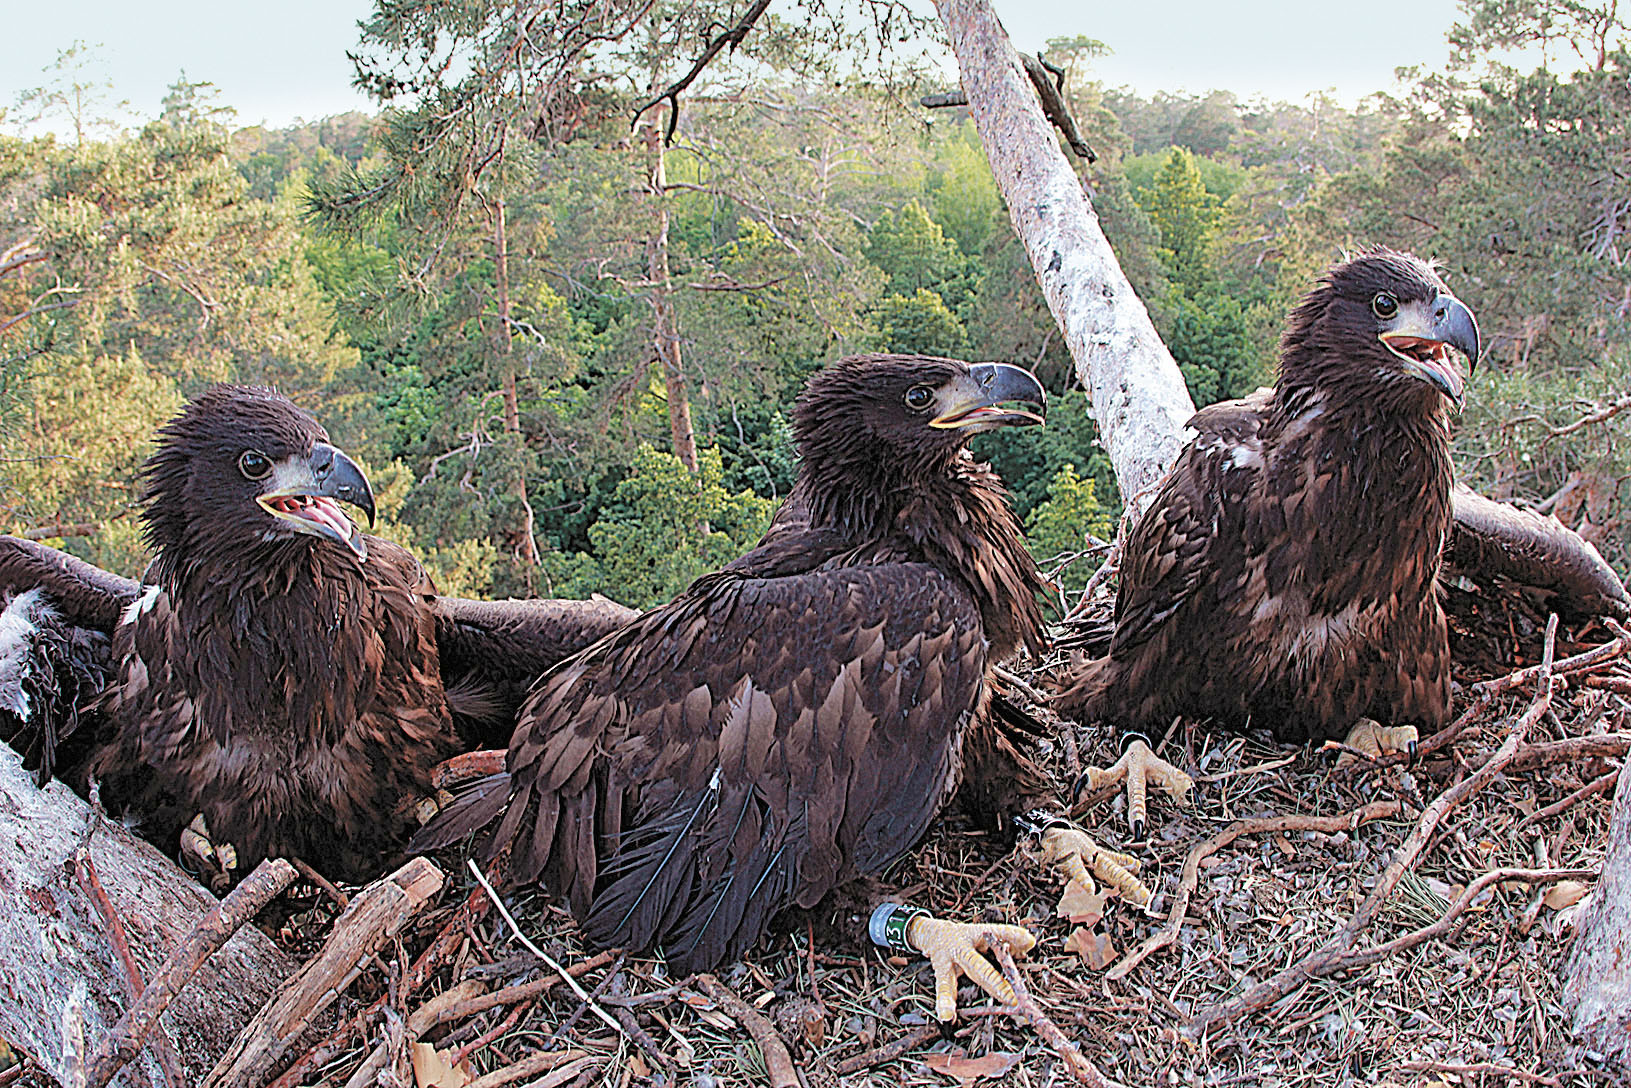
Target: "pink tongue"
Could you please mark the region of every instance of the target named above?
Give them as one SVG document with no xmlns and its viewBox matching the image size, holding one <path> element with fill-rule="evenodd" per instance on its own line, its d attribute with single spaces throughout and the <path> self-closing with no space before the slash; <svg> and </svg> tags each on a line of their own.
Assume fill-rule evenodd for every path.
<svg viewBox="0 0 1631 1088">
<path fill-rule="evenodd" d="M 324 525 L 334 530 L 342 540 L 349 539 L 354 527 L 335 501 L 324 497 L 313 497 L 309 505 L 300 511 L 301 515 L 310 520 Z"/>
<path fill-rule="evenodd" d="M 1454 391 L 1453 397 L 1459 401 L 1464 389 L 1464 379 L 1458 368 L 1448 354 L 1441 350 L 1438 355 L 1421 364 L 1447 379 L 1449 387 Z"/>
</svg>

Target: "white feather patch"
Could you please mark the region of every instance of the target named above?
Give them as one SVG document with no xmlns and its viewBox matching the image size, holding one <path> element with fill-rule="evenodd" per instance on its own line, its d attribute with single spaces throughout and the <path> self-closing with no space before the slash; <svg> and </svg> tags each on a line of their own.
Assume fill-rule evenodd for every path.
<svg viewBox="0 0 1631 1088">
<path fill-rule="evenodd" d="M 156 603 L 161 590 L 157 585 L 143 586 L 140 596 L 127 607 L 120 620 L 120 625 L 134 623 L 138 616 L 151 610 Z"/>
<path fill-rule="evenodd" d="M 51 610 L 42 591 L 36 588 L 27 591 L 14 598 L 0 615 L 0 708 L 8 711 L 25 723 L 31 718 L 31 701 L 22 684 L 28 672 L 33 641 L 42 621 L 49 618 Z"/>
<path fill-rule="evenodd" d="M 1249 446 L 1243 444 L 1233 447 L 1230 463 L 1236 469 L 1261 467 L 1264 462 L 1259 451 Z"/>
</svg>

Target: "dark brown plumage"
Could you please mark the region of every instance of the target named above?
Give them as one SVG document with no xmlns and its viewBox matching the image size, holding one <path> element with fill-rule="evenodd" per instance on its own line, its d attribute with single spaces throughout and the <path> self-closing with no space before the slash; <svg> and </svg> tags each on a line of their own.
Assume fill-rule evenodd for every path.
<svg viewBox="0 0 1631 1088">
<path fill-rule="evenodd" d="M 209 390 L 160 431 L 159 446 L 144 470 L 143 518 L 154 559 L 139 585 L 29 542 L 0 538 L 0 590 L 46 590 L 57 617 L 34 611 L 19 621 L 31 626 L 36 651 L 52 645 L 50 618 L 69 631 L 111 634 L 108 674 L 93 704 L 94 736 L 64 736 L 78 721 L 40 698 L 10 701 L 21 743 L 49 775 L 61 744 L 74 752 L 62 774 L 79 785 L 88 773 L 101 782 L 104 806 L 133 814 L 148 837 L 172 849 L 181 827 L 201 812 L 216 842 L 232 842 L 245 869 L 264 856 L 293 854 L 331 875 L 358 881 L 375 875 L 406 839 L 411 805 L 428 791 L 431 767 L 463 746 L 449 701 L 462 695 L 505 738 L 524 679 L 502 673 L 502 648 L 527 678 L 633 616 L 604 601 L 575 618 L 566 602 L 477 603 L 440 600 L 420 564 L 400 546 L 359 532 L 335 500 L 373 510 L 369 483 L 312 418 L 269 389 L 223 386 Z M 85 685 L 58 654 L 23 670 L 25 687 L 77 685 L 69 703 L 83 702 Z M 0 659 L 22 661 L 31 643 L 28 636 L 0 649 Z"/>
<path fill-rule="evenodd" d="M 775 912 L 792 905 L 812 906 L 837 885 L 881 868 L 917 840 L 957 782 L 966 733 L 983 706 L 987 666 L 1040 637 L 1039 580 L 999 481 L 964 450 L 969 434 L 1004 424 L 1040 422 L 1036 414 L 997 407 L 1015 399 L 1039 409 L 1044 397 L 1034 378 L 1018 368 L 911 356 L 872 356 L 844 360 L 813 378 L 793 417 L 803 463 L 787 514 L 759 547 L 546 675 L 524 708 L 507 759 L 508 774 L 485 782 L 429 829 L 420 844 L 430 848 L 493 824 L 488 856 L 508 850 L 511 885 L 541 880 L 569 903 L 593 943 L 641 948 L 660 943 L 676 973 L 705 969 L 753 944 Z"/>
<path fill-rule="evenodd" d="M 1111 652 L 1073 670 L 1057 700 L 1061 713 L 1135 729 L 1162 729 L 1177 715 L 1213 718 L 1227 727 L 1262 726 L 1289 740 L 1341 737 L 1361 716 L 1437 729 L 1449 713 L 1450 690 L 1446 622 L 1435 588 L 1452 514 L 1448 408 L 1462 399 L 1463 379 L 1446 343 L 1476 359 L 1477 326 L 1429 265 L 1407 254 L 1377 249 L 1335 266 L 1294 311 L 1282 343 L 1279 385 L 1273 390 L 1201 410 L 1189 423 L 1198 432 L 1125 543 Z"/>
</svg>

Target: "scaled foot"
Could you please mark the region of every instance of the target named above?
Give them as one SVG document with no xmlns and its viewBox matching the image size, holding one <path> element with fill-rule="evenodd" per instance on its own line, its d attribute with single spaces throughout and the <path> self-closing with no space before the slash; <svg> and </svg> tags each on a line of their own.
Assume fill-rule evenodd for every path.
<svg viewBox="0 0 1631 1088">
<path fill-rule="evenodd" d="M 953 922 L 926 915 L 911 920 L 907 932 L 908 942 L 930 960 L 936 987 L 936 1017 L 942 1024 L 956 1020 L 957 975 L 965 975 L 995 1000 L 1010 1005 L 1015 1001 L 1014 992 L 1000 972 L 986 957 L 990 950 L 988 937 L 1005 941 L 1014 955 L 1026 954 L 1036 943 L 1036 938 L 1021 926 Z"/>
<path fill-rule="evenodd" d="M 212 841 L 204 815 L 199 812 L 180 834 L 180 853 L 183 866 L 216 894 L 223 894 L 239 879 L 238 860 L 234 845 L 229 842 L 217 844 Z"/>
<path fill-rule="evenodd" d="M 1141 909 L 1148 909 L 1153 894 L 1135 874 L 1142 864 L 1135 857 L 1105 849 L 1082 830 L 1062 821 L 1046 828 L 1041 834 L 1042 862 L 1053 866 L 1067 884 L 1080 882 L 1089 892 L 1096 891 L 1095 876 L 1115 889 L 1125 899 Z"/>
<path fill-rule="evenodd" d="M 1194 782 L 1188 774 L 1155 755 L 1143 738 L 1135 736 L 1127 745 L 1120 759 L 1108 769 L 1088 768 L 1084 774 L 1086 787 L 1091 790 L 1118 783 L 1125 777 L 1127 783 L 1128 815 L 1134 841 L 1145 838 L 1148 785 L 1153 782 L 1182 804 Z"/>
<path fill-rule="evenodd" d="M 1014 991 L 986 955 L 990 952 L 990 937 L 1005 942 L 1014 956 L 1026 954 L 1037 941 L 1027 929 L 1014 925 L 954 922 L 933 917 L 928 911 L 889 902 L 874 911 L 871 927 L 874 942 L 899 953 L 918 952 L 929 959 L 935 980 L 937 1020 L 947 1026 L 957 1019 L 956 995 L 958 974 L 964 975 L 998 1002 L 1011 1005 L 1015 1000 Z"/>
<path fill-rule="evenodd" d="M 1344 746 L 1374 759 L 1390 754 L 1407 753 L 1411 763 L 1415 761 L 1419 733 L 1414 725 L 1387 727 L 1369 718 L 1361 718 L 1356 722 L 1343 742 Z M 1358 762 L 1359 757 L 1345 750 L 1338 758 L 1337 767 L 1346 767 Z"/>
</svg>

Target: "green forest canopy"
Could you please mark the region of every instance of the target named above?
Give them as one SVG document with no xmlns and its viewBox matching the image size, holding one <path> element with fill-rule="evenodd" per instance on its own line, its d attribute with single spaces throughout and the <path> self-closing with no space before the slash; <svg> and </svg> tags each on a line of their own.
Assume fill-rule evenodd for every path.
<svg viewBox="0 0 1631 1088">
<path fill-rule="evenodd" d="M 0 137 L 0 414 L 6 470 L 0 478 L 0 530 L 34 534 L 129 575 L 142 567 L 134 478 L 152 428 L 208 381 L 274 383 L 316 414 L 372 470 L 386 533 L 423 555 L 445 593 L 604 593 L 639 607 L 658 602 L 752 544 L 794 476 L 787 408 L 806 376 L 840 354 L 901 349 L 1017 361 L 1036 369 L 1057 398 L 1047 429 L 1002 435 L 981 450 L 1007 478 L 1045 570 L 1110 533 L 1119 500 L 1086 405 L 966 117 L 902 106 L 903 95 L 789 60 L 757 63 L 755 94 L 685 96 L 660 195 L 650 188 L 656 144 L 628 127 L 630 105 L 599 84 L 508 137 L 480 171 L 456 131 L 426 134 L 423 102 L 457 89 L 433 88 L 374 117 L 351 114 L 287 129 L 238 128 L 207 85 L 177 84 L 159 117 L 134 132 L 107 132 L 75 115 L 72 139 Z M 1445 70 L 1421 75 L 1408 99 L 1377 97 L 1352 111 L 1316 97 L 1302 104 L 1240 103 L 1228 94 L 1139 96 L 1077 79 L 1071 101 L 1100 161 L 1079 166 L 1111 241 L 1201 405 L 1271 382 L 1278 329 L 1288 304 L 1344 247 L 1383 242 L 1441 259 L 1453 288 L 1479 313 L 1489 347 L 1456 438 L 1462 474 L 1492 493 L 1537 502 L 1583 532 L 1626 569 L 1630 365 L 1631 89 L 1623 28 L 1529 72 L 1496 61 L 1549 5 L 1471 5 Z M 694 472 L 676 458 L 672 397 L 686 395 L 699 451 Z M 667 381 L 652 340 L 662 312 L 681 359 L 683 385 Z M 627 64 L 656 71 L 690 60 L 652 38 Z M 1093 41 L 1058 39 L 1052 58 L 1090 73 Z M 529 523 L 541 562 L 517 562 Z M 1082 560 L 1061 575 L 1079 586 L 1092 564 Z M 652 257 L 660 227 L 666 237 L 665 268 Z"/>
</svg>

